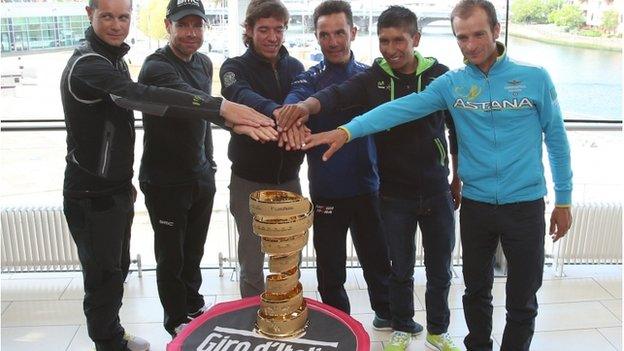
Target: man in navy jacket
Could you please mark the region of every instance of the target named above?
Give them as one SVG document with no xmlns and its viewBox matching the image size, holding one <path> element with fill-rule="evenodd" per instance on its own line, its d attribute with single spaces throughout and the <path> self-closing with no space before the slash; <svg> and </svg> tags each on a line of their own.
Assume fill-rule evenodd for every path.
<svg viewBox="0 0 624 351">
<path fill-rule="evenodd" d="M 371 306 L 376 315 L 373 325 L 390 325 L 390 314 L 388 285 L 390 267 L 385 238 L 383 234 L 378 192 L 379 186 L 376 151 L 372 135 L 351 144 L 339 157 L 327 162 L 322 161 L 322 147 L 309 150 L 307 154 L 311 196 L 315 207 L 313 240 L 317 259 L 317 274 L 318 288 L 323 302 L 350 313 L 350 303 L 343 285 L 346 281 L 346 234 L 350 228 L 352 237 L 368 288 Z M 340 83 L 365 70 L 369 67 L 356 61 L 350 49 L 350 44 L 355 38 L 357 29 L 353 25 L 351 7 L 347 1 L 331 0 L 321 3 L 315 10 L 313 16 L 316 37 L 323 53 L 323 61 L 297 77 L 284 103 L 290 104 L 304 100 L 316 92 L 336 83 Z M 309 121 L 308 127 L 315 133 L 334 129 L 365 109 L 360 107 L 344 109 L 324 116 L 316 117 Z"/>
<path fill-rule="evenodd" d="M 246 105 L 268 116 L 274 116 L 288 93 L 295 77 L 303 71 L 303 65 L 289 54 L 282 44 L 289 17 L 286 7 L 278 0 L 252 0 L 247 9 L 243 39 L 248 49 L 243 55 L 226 60 L 221 67 L 220 76 L 223 96 L 232 101 Z M 278 147 L 276 142 L 260 144 L 249 138 L 232 133 L 227 153 L 232 163 L 232 169 L 230 187 L 230 210 L 234 216 L 239 234 L 238 251 L 238 259 L 241 267 L 240 276 L 240 289 L 242 297 L 258 295 L 264 292 L 264 276 L 263 272 L 264 256 L 260 249 L 260 238 L 253 233 L 251 215 L 249 211 L 249 194 L 254 191 L 264 189 L 276 189 L 301 193 L 298 175 L 303 156 L 301 151 L 291 152 Z"/>
</svg>

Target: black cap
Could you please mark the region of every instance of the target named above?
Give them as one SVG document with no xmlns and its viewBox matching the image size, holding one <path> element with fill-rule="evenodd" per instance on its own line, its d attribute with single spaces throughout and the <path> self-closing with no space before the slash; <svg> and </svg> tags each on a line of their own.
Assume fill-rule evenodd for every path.
<svg viewBox="0 0 624 351">
<path fill-rule="evenodd" d="M 191 15 L 195 15 L 200 17 L 207 21 L 207 18 L 205 12 L 204 7 L 201 0 L 170 0 L 167 9 L 166 18 L 172 21 L 177 21 L 186 16 Z"/>
</svg>

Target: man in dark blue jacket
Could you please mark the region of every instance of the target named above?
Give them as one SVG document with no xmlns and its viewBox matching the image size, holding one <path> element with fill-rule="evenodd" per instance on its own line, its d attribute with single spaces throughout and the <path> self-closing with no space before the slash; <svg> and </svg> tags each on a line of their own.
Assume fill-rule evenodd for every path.
<svg viewBox="0 0 624 351">
<path fill-rule="evenodd" d="M 373 324 L 377 326 L 390 325 L 390 314 L 388 285 L 390 267 L 385 238 L 383 234 L 378 193 L 379 183 L 375 145 L 372 137 L 362 138 L 350 145 L 339 157 L 327 162 L 321 160 L 322 148 L 311 149 L 307 154 L 311 196 L 315 207 L 313 240 L 317 259 L 317 274 L 318 288 L 323 302 L 350 314 L 350 303 L 343 285 L 346 281 L 346 234 L 350 228 L 352 237 L 368 288 L 371 306 L 376 314 Z M 313 16 L 316 37 L 323 53 L 323 61 L 297 77 L 284 103 L 290 104 L 304 100 L 316 92 L 336 83 L 340 83 L 357 74 L 366 70 L 368 66 L 355 61 L 350 47 L 357 30 L 353 25 L 351 8 L 348 2 L 339 0 L 330 0 L 321 3 L 315 10 Z M 331 130 L 363 111 L 362 107 L 344 109 L 309 121 L 308 126 L 314 133 Z"/>
<path fill-rule="evenodd" d="M 243 55 L 226 60 L 221 67 L 220 76 L 222 87 L 222 95 L 228 99 L 248 106 L 268 116 L 274 116 L 289 91 L 294 78 L 303 71 L 303 66 L 297 59 L 290 57 L 282 43 L 289 19 L 288 9 L 278 0 L 252 0 L 247 8 L 243 40 L 248 49 Z M 264 189 L 276 189 L 301 193 L 298 175 L 303 156 L 302 151 L 290 152 L 278 147 L 276 142 L 260 144 L 245 136 L 232 134 L 228 149 L 228 155 L 232 163 L 232 169 L 230 187 L 230 209 L 235 219 L 239 235 L 238 248 L 238 258 L 241 269 L 240 274 L 240 289 L 242 297 L 258 295 L 264 292 L 264 276 L 263 271 L 264 255 L 261 251 L 260 238 L 253 233 L 251 215 L 249 211 L 249 194 L 254 191 Z"/>
</svg>

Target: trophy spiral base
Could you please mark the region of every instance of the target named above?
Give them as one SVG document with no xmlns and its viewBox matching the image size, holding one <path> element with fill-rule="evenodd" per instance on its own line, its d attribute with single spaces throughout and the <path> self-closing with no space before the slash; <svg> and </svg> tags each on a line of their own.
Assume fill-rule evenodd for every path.
<svg viewBox="0 0 624 351">
<path fill-rule="evenodd" d="M 302 336 L 306 331 L 308 324 L 308 309 L 304 299 L 301 306 L 294 312 L 288 315 L 272 316 L 267 316 L 260 309 L 257 314 L 256 328 L 259 333 L 270 338 L 296 338 Z"/>
</svg>

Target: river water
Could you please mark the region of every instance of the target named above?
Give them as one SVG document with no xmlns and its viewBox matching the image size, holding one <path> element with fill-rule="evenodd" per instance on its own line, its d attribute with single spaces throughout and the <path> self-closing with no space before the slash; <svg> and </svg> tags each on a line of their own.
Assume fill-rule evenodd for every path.
<svg viewBox="0 0 624 351">
<path fill-rule="evenodd" d="M 549 44 L 509 36 L 508 53 L 514 59 L 546 67 L 556 87 L 565 119 L 593 119 L 622 120 L 622 52 L 587 49 Z M 449 27 L 425 27 L 418 48 L 423 55 L 436 57 L 440 62 L 452 68 L 462 67 L 463 63 L 461 54 Z M 370 62 L 369 58 L 379 56 L 376 36 L 370 37 L 366 34 L 358 37 L 352 46 L 357 58 L 365 62 Z"/>
</svg>

